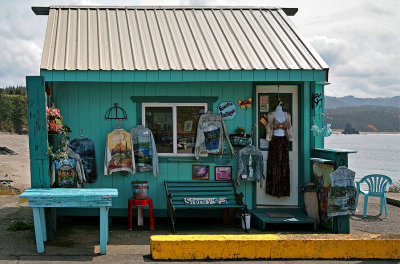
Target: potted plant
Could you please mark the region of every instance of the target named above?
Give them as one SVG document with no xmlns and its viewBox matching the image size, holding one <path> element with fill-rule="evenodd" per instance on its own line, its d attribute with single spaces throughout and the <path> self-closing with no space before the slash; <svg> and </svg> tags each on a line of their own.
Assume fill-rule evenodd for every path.
<svg viewBox="0 0 400 264">
<path fill-rule="evenodd" d="M 235 130 L 235 134 L 230 134 L 229 136 L 232 144 L 235 146 L 243 147 L 251 144 L 252 143 L 251 141 L 252 139 L 250 135 L 246 133 L 245 129 L 239 126 Z"/>
<path fill-rule="evenodd" d="M 245 137 L 246 135 L 245 129 L 241 128 L 243 127 L 238 126 L 235 131 L 236 135 L 240 136 Z"/>
<path fill-rule="evenodd" d="M 46 109 L 47 118 L 48 128 L 48 132 L 51 133 L 59 133 L 61 128 L 63 127 L 63 118 L 60 113 L 60 110 L 56 108 L 52 107 L 48 108 L 47 106 Z"/>
</svg>

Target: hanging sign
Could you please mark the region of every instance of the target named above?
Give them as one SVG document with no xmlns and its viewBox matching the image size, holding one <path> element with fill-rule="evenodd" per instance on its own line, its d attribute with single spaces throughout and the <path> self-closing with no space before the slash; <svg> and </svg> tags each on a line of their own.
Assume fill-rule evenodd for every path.
<svg viewBox="0 0 400 264">
<path fill-rule="evenodd" d="M 236 114 L 236 107 L 234 103 L 232 102 L 221 102 L 218 106 L 218 113 L 221 117 L 222 115 L 223 120 L 231 120 L 235 118 Z"/>
</svg>

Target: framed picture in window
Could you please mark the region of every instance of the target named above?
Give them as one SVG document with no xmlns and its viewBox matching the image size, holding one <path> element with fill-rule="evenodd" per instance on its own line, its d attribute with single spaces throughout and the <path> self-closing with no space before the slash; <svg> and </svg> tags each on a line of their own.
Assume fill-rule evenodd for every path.
<svg viewBox="0 0 400 264">
<path fill-rule="evenodd" d="M 192 167 L 192 179 L 203 180 L 209 180 L 210 176 L 210 166 L 208 165 L 199 165 L 193 164 Z"/>
<path fill-rule="evenodd" d="M 232 166 L 215 166 L 215 180 L 232 180 Z"/>
<path fill-rule="evenodd" d="M 189 121 L 185 121 L 184 124 L 184 132 L 190 132 L 192 131 L 193 121 L 191 120 L 187 120 Z"/>
</svg>

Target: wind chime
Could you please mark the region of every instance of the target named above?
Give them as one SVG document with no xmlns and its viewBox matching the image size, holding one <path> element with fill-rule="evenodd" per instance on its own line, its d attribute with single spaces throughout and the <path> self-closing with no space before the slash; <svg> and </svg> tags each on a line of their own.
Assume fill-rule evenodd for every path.
<svg viewBox="0 0 400 264">
<path fill-rule="evenodd" d="M 313 134 L 313 136 L 318 136 L 321 134 L 325 137 L 329 137 L 332 133 L 331 124 L 329 123 L 329 119 L 332 119 L 333 121 L 333 118 L 329 116 L 324 114 L 325 113 L 319 113 L 324 116 L 324 123 L 325 125 L 321 128 L 316 124 L 314 116 L 313 119 L 313 124 L 311 128 L 311 130 Z"/>
</svg>

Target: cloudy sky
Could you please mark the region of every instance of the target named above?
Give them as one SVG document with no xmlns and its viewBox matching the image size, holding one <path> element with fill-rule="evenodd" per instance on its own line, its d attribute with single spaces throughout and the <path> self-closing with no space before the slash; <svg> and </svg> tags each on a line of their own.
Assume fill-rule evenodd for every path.
<svg viewBox="0 0 400 264">
<path fill-rule="evenodd" d="M 25 75 L 38 75 L 47 21 L 47 16 L 36 16 L 31 10 L 31 6 L 69 5 L 186 5 L 205 6 L 209 5 L 218 6 L 271 6 L 296 7 L 300 9 L 292 19 L 296 26 L 320 54 L 330 67 L 329 77 L 330 85 L 326 87 L 326 95 L 339 96 L 353 95 L 359 97 L 388 97 L 400 95 L 400 0 L 337 0 L 333 1 L 311 0 L 285 0 L 281 1 L 273 0 L 266 1 L 250 0 L 193 0 L 189 1 L 175 0 L 156 1 L 152 0 L 130 1 L 118 0 L 112 1 L 92 0 L 54 1 L 40 0 L 29 1 L 21 0 L 0 0 L 0 87 L 12 85 L 25 85 Z"/>
</svg>

